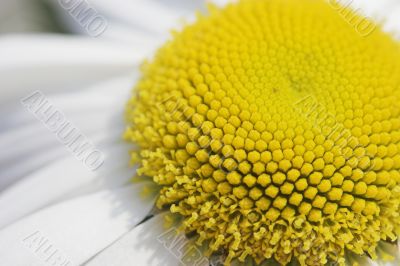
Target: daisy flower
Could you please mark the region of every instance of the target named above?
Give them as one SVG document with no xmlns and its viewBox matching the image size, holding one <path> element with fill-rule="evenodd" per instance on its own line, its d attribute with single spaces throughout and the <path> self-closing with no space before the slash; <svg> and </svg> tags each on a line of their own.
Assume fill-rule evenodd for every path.
<svg viewBox="0 0 400 266">
<path fill-rule="evenodd" d="M 399 265 L 398 237 L 400 232 L 400 44 L 396 38 L 400 8 L 396 1 L 379 2 L 306 0 L 243 0 L 204 7 L 202 2 L 125 1 L 61 1 L 53 2 L 66 24 L 81 35 L 65 36 L 55 35 L 5 36 L 0 39 L 0 72 L 3 89 L 1 97 L 0 165 L 0 257 L 2 265 L 272 265 Z"/>
</svg>

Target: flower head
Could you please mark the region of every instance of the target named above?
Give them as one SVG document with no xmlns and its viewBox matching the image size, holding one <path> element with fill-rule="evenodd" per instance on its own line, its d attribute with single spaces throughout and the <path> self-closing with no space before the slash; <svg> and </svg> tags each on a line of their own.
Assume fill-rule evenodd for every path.
<svg viewBox="0 0 400 266">
<path fill-rule="evenodd" d="M 212 8 L 207 16 L 199 15 L 197 21 L 178 32 L 162 47 L 151 61 L 143 65 L 142 77 L 127 108 L 127 120 L 129 124 L 125 137 L 139 145 L 139 150 L 132 155 L 141 162 L 138 174 L 152 178 L 161 188 L 157 203 L 158 208 L 166 207 L 184 217 L 183 226 L 188 233 L 194 232 L 198 243 L 208 243 L 209 253 L 222 252 L 228 265 L 231 260 L 253 258 L 257 263 L 273 258 L 283 265 L 297 259 L 302 265 L 325 265 L 329 260 L 344 264 L 346 253 L 363 254 L 376 258 L 376 249 L 382 242 L 395 242 L 400 229 L 399 211 L 400 151 L 400 52 L 399 45 L 378 27 L 367 36 L 361 33 L 334 8 L 324 1 L 273 0 L 269 1 L 244 0 L 221 9 Z M 358 14 L 352 19 L 363 20 Z"/>
</svg>

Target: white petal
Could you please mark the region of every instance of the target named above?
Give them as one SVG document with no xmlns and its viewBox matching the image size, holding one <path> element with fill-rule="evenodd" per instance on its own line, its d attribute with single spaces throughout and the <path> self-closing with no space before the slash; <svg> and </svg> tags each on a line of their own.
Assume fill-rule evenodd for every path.
<svg viewBox="0 0 400 266">
<path fill-rule="evenodd" d="M 142 30 L 133 28 L 132 26 L 126 23 L 119 21 L 113 21 L 109 28 L 100 36 L 99 35 L 98 39 L 103 39 L 110 40 L 124 44 L 129 45 L 133 44 L 136 45 L 142 45 L 148 48 L 150 55 L 154 54 L 155 50 L 159 47 L 165 42 L 165 38 L 162 37 L 157 34 L 149 34 Z"/>
<path fill-rule="evenodd" d="M 148 51 L 146 46 L 136 46 L 132 44 L 128 46 L 120 44 L 87 38 L 53 36 L 49 35 L 37 35 L 35 36 L 9 36 L 0 38 L 0 84 L 3 89 L 0 103 L 18 103 L 19 99 L 34 90 L 48 91 L 73 90 L 86 84 L 90 84 L 114 76 L 132 72 L 147 55 Z"/>
<path fill-rule="evenodd" d="M 10 185 L 27 176 L 38 171 L 42 167 L 47 166 L 58 160 L 63 162 L 66 158 L 77 161 L 75 158 L 76 153 L 72 152 L 67 146 L 61 143 L 57 143 L 55 147 L 45 147 L 42 149 L 26 153 L 22 153 L 17 157 L 1 164 L 2 170 L 0 174 L 0 191 L 4 190 Z M 126 148 L 130 146 L 126 143 L 122 143 L 121 138 L 121 130 L 117 130 L 113 132 L 108 132 L 104 134 L 100 134 L 96 137 L 90 138 L 90 141 L 94 143 L 92 148 L 88 151 L 93 151 L 94 149 L 99 150 L 104 153 L 114 147 L 122 147 Z M 127 151 L 124 157 L 121 154 L 121 158 L 130 156 Z"/>
<path fill-rule="evenodd" d="M 181 18 L 189 19 L 193 19 L 195 11 L 200 9 L 204 9 L 204 5 L 205 1 L 201 0 L 183 1 L 179 1 L 175 0 L 171 1 L 155 0 L 116 0 L 112 2 L 105 0 L 93 0 L 86 6 L 82 5 L 78 6 L 79 1 L 74 5 L 60 5 L 59 1 L 50 1 L 64 20 L 72 31 L 84 34 L 92 35 L 85 23 L 80 23 L 81 20 L 71 11 L 75 9 L 75 13 L 84 12 L 92 7 L 96 12 L 91 18 L 97 15 L 105 18 L 108 24 L 107 29 L 98 37 L 102 37 L 118 36 L 115 31 L 119 29 L 124 24 L 130 27 L 136 32 L 141 32 L 151 38 L 155 37 L 164 39 L 168 34 L 170 30 L 179 26 Z M 134 44 L 140 38 L 132 39 Z M 119 35 L 123 38 L 125 36 Z"/>
<path fill-rule="evenodd" d="M 179 25 L 179 20 L 183 18 L 191 18 L 197 10 L 204 7 L 204 1 L 191 1 L 191 4 L 185 8 L 182 7 L 182 3 L 177 3 L 177 1 L 145 0 L 137 0 L 133 1 L 121 0 L 116 0 L 112 2 L 105 0 L 94 0 L 90 2 L 97 9 L 99 13 L 103 14 L 108 18 L 112 20 L 118 20 L 124 22 L 133 27 L 149 34 L 158 34 L 162 36 L 171 29 Z"/>
<path fill-rule="evenodd" d="M 25 127 L 15 130 L 8 131 L 0 135 L 0 146 L 3 152 L 0 156 L 0 164 L 14 162 L 25 157 L 33 155 L 42 150 L 48 151 L 53 148 L 60 149 L 64 149 L 62 143 L 58 140 L 57 131 L 54 133 L 39 121 L 35 121 L 38 124 Z M 94 114 L 89 111 L 84 111 L 80 117 L 76 117 L 73 119 L 74 127 L 87 136 L 91 140 L 97 139 L 99 140 L 113 137 L 117 140 L 121 139 L 124 126 L 121 121 L 118 121 L 118 116 L 114 116 L 112 113 L 103 115 L 98 113 Z M 123 112 L 118 112 L 119 117 L 123 118 Z M 110 119 L 115 119 L 114 121 Z"/>
<path fill-rule="evenodd" d="M 63 93 L 59 95 L 45 95 L 53 107 L 64 114 L 65 120 L 72 123 L 79 133 L 85 135 L 88 141 L 93 142 L 94 146 L 120 142 L 124 130 L 123 113 L 124 107 L 129 95 L 130 88 L 134 82 L 131 77 L 122 77 L 90 87 L 78 92 L 68 93 Z M 32 113 L 20 105 L 11 109 L 5 117 L 0 118 L 0 122 L 3 134 L 0 130 L 0 149 L 4 152 L 0 153 L 0 166 L 2 170 L 0 174 L 0 191 L 9 184 L 17 180 L 27 173 L 35 170 L 43 165 L 59 158 L 71 155 L 59 139 L 56 132 L 52 131 Z"/>
<path fill-rule="evenodd" d="M 208 0 L 208 2 L 210 2 L 220 7 L 222 7 L 226 5 L 231 2 L 235 2 L 235 0 Z"/>
<path fill-rule="evenodd" d="M 399 39 L 400 37 L 400 4 L 398 0 L 384 0 L 376 1 L 354 0 L 339 0 L 338 2 L 346 6 L 350 6 L 361 15 L 365 17 L 371 18 L 375 21 L 379 23 L 383 22 L 384 30 L 388 32 L 396 34 Z M 341 14 L 345 19 L 346 14 Z M 337 11 L 340 12 L 340 10 Z"/>
<path fill-rule="evenodd" d="M 117 76 L 110 79 L 98 81 L 88 87 L 83 84 L 78 85 L 75 90 L 58 92 L 54 93 L 54 91 L 44 92 L 46 98 L 50 100 L 52 104 L 66 114 L 69 118 L 80 117 L 82 113 L 87 111 L 98 112 L 108 112 L 113 111 L 118 107 L 118 111 L 123 110 L 127 99 L 130 95 L 131 90 L 135 83 L 138 77 L 138 72 L 136 68 L 132 73 Z M 37 121 L 32 114 L 24 108 L 19 100 L 14 105 L 0 108 L 4 116 L 0 117 L 0 132 L 7 130 L 18 125 L 37 124 Z M 21 100 L 30 95 L 36 90 L 32 89 L 24 94 L 18 95 Z M 59 84 L 54 86 L 59 88 L 63 84 Z M 57 91 L 56 87 L 54 90 Z"/>
<path fill-rule="evenodd" d="M 388 15 L 394 6 L 398 5 L 398 1 L 396 0 L 391 0 L 371 1 L 357 0 L 347 1 L 349 0 L 345 1 L 341 0 L 343 1 L 338 1 L 345 4 L 348 3 L 352 8 L 356 9 L 360 8 L 361 13 L 366 16 L 375 16 L 375 18 L 383 17 Z"/>
<path fill-rule="evenodd" d="M 396 39 L 400 40 L 400 3 L 398 3 L 392 10 L 386 21 L 385 28 L 388 32 L 392 33 Z"/>
<path fill-rule="evenodd" d="M 86 264 L 88 266 L 129 266 L 133 265 L 154 266 L 176 266 L 183 265 L 204 266 L 209 265 L 208 261 L 195 246 L 191 246 L 186 237 L 181 234 L 176 234 L 176 228 L 164 228 L 164 215 L 158 215 L 138 226 L 128 233 L 105 250 L 99 254 Z M 194 247 L 190 252 L 186 252 L 189 247 Z"/>
<path fill-rule="evenodd" d="M 17 266 L 34 265 L 57 265 L 52 263 L 58 256 L 63 257 L 63 261 L 69 261 L 71 265 L 80 265 L 131 229 L 145 217 L 152 207 L 153 200 L 139 198 L 142 187 L 141 185 L 134 185 L 115 190 L 102 192 L 65 202 L 41 211 L 30 216 L 0 231 L 1 264 Z M 50 260 L 45 260 L 53 254 Z"/>
<path fill-rule="evenodd" d="M 124 93 L 113 93 L 118 95 L 113 95 L 109 92 L 100 90 L 92 91 L 86 90 L 69 95 L 64 93 L 56 97 L 46 97 L 51 103 L 55 110 L 62 112 L 65 116 L 67 121 L 72 123 L 78 130 L 84 134 L 91 140 L 100 139 L 109 139 L 120 140 L 124 129 L 123 114 L 125 103 L 129 97 L 128 93 L 130 86 L 134 83 L 130 81 L 120 84 L 112 82 L 106 86 L 111 90 L 123 89 Z M 42 150 L 48 151 L 53 148 L 63 149 L 63 147 L 57 139 L 56 134 L 47 128 L 45 123 L 36 118 L 34 114 L 20 106 L 19 111 L 10 111 L 8 116 L 1 120 L 2 129 L 5 133 L 0 133 L 0 148 L 5 152 L 0 155 L 0 165 L 9 163 L 32 153 L 36 154 Z M 102 87 L 98 85 L 99 89 Z"/>
<path fill-rule="evenodd" d="M 46 206 L 75 196 L 84 194 L 106 188 L 114 188 L 125 184 L 135 174 L 135 169 L 129 167 L 129 146 L 125 143 L 112 143 L 98 148 L 105 156 L 104 163 L 95 171 L 90 170 L 84 163 L 73 156 L 70 156 L 55 162 L 27 176 L 23 179 L 7 189 L 0 194 L 0 229 L 26 215 Z"/>
</svg>

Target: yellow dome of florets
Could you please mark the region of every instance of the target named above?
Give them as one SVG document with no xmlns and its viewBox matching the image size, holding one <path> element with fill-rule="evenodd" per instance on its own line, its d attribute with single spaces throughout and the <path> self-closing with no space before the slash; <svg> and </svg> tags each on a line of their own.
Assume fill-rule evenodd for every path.
<svg viewBox="0 0 400 266">
<path fill-rule="evenodd" d="M 343 264 L 347 253 L 364 254 L 376 259 L 375 250 L 381 241 L 395 241 L 400 230 L 399 209 L 400 195 L 400 46 L 378 28 L 366 35 L 362 34 L 333 7 L 323 0 L 244 0 L 221 9 L 212 8 L 207 16 L 199 16 L 196 22 L 186 27 L 163 46 L 152 61 L 143 65 L 143 75 L 127 108 L 128 127 L 125 137 L 139 146 L 139 151 L 135 152 L 140 164 L 138 174 L 152 178 L 161 188 L 157 203 L 160 208 L 166 207 L 185 218 L 183 224 L 186 232 L 196 232 L 198 244 L 207 241 L 210 251 L 224 254 L 227 264 L 234 259 L 252 258 L 257 263 L 272 258 L 284 265 L 295 259 L 303 265 L 322 265 L 332 260 Z M 363 19 L 357 15 L 351 19 Z"/>
</svg>

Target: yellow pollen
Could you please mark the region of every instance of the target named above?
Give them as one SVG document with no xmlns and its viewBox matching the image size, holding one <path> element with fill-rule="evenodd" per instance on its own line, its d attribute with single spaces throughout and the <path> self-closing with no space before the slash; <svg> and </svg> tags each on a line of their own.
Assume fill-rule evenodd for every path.
<svg viewBox="0 0 400 266">
<path fill-rule="evenodd" d="M 361 24 L 349 23 L 342 14 L 351 10 L 323 0 L 242 0 L 222 8 L 211 7 L 207 15 L 199 14 L 197 20 L 172 36 L 150 61 L 143 64 L 141 77 L 126 110 L 127 129 L 124 137 L 139 148 L 131 154 L 139 163 L 137 174 L 152 180 L 160 187 L 157 207 L 169 209 L 183 218 L 182 229 L 198 238 L 197 243 L 208 243 L 209 254 L 222 254 L 227 266 L 234 260 L 244 261 L 252 259 L 258 264 L 273 259 L 283 266 L 296 259 L 301 265 L 324 265 L 330 261 L 345 265 L 349 260 L 347 254 L 367 255 L 374 259 L 379 255 L 379 244 L 396 241 L 400 228 L 400 45 L 369 20 L 355 14 L 351 19 Z M 367 36 L 360 31 L 366 24 L 376 27 Z"/>
</svg>

